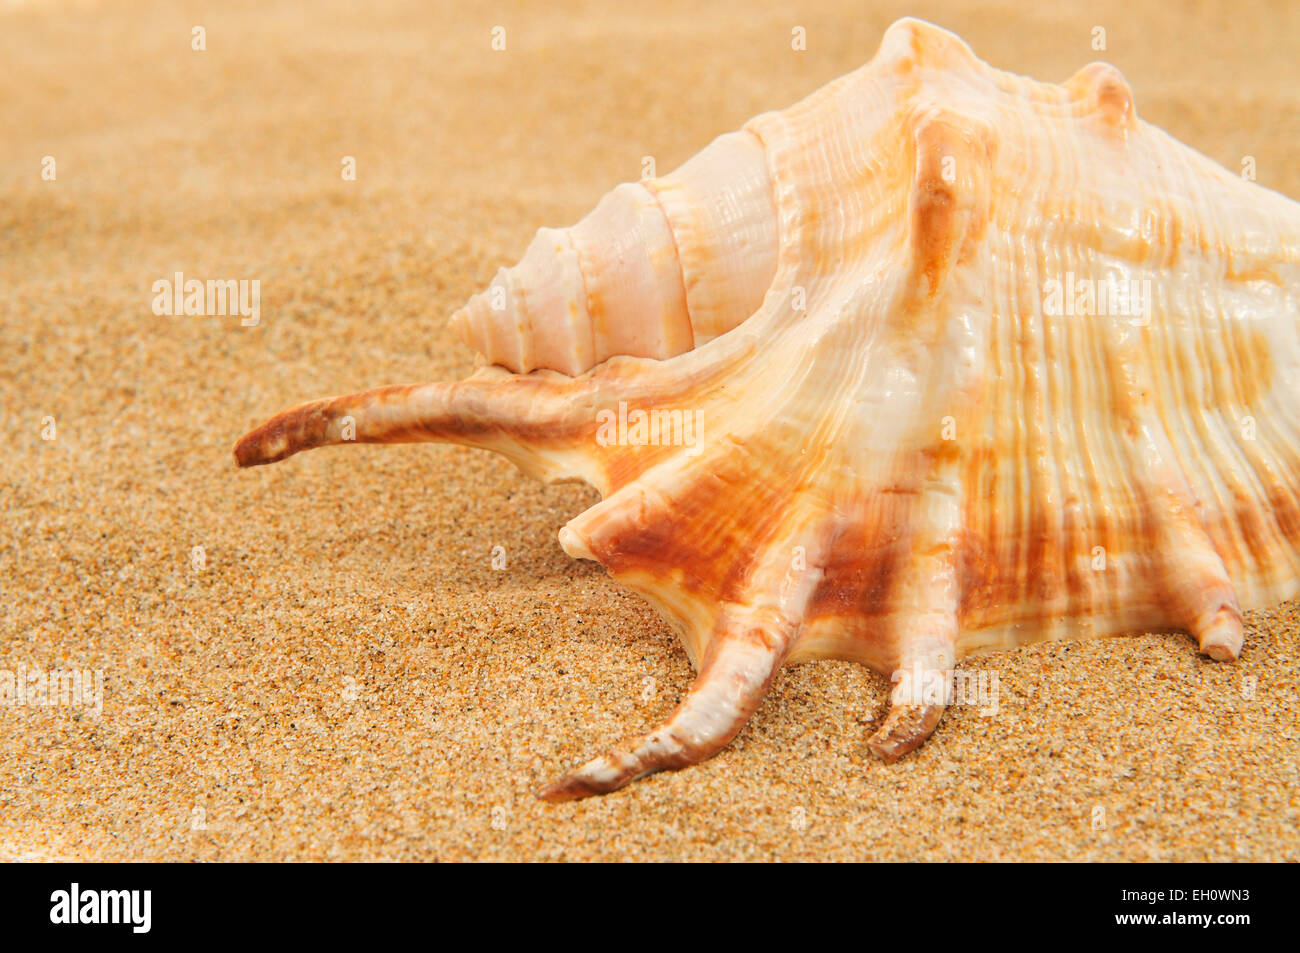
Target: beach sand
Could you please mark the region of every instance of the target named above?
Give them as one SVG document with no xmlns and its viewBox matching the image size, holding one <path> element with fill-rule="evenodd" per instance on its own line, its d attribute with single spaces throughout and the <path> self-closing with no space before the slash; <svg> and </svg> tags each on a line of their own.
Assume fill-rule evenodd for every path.
<svg viewBox="0 0 1300 953">
<path fill-rule="evenodd" d="M 789 668 L 750 724 L 720 756 L 687 771 L 657 775 L 604 798 L 553 806 L 534 799 L 536 786 L 666 715 L 693 678 L 684 652 L 648 605 L 557 546 L 556 530 L 598 498 L 585 486 L 540 487 L 488 453 L 431 445 L 330 449 L 250 472 L 235 469 L 230 447 L 248 428 L 293 402 L 385 384 L 461 377 L 473 358 L 445 329 L 448 314 L 520 253 L 538 226 L 574 223 L 616 182 L 638 178 L 645 155 L 665 172 L 758 112 L 784 107 L 870 58 L 892 20 L 913 13 L 956 31 L 993 65 L 1058 82 L 1097 57 L 1117 63 L 1134 87 L 1139 114 L 1234 170 L 1252 155 L 1260 183 L 1300 197 L 1300 6 L 1293 3 L 985 2 L 588 4 L 557 17 L 540 4 L 370 3 L 117 3 L 8 1 L 0 14 L 0 411 L 6 442 L 0 474 L 0 669 L 103 671 L 103 704 L 0 707 L 0 858 L 96 859 L 1298 860 L 1297 606 L 1250 614 L 1241 662 L 1223 666 L 1198 657 L 1190 637 L 1166 635 L 1042 645 L 973 662 L 999 681 L 998 713 L 954 707 L 922 750 L 889 767 L 870 756 L 863 742 L 883 713 L 887 680 L 848 662 Z M 174 275 L 260 281 L 260 320 L 154 315 L 152 284 Z M 791 51 L 793 27 L 806 28 L 807 51 Z M 506 27 L 506 51 L 490 49 L 496 25 Z M 1095 26 L 1106 28 L 1107 51 L 1092 50 Z M 355 157 L 356 181 L 342 179 L 343 156 Z M 191 49 L 193 26 L 204 27 L 206 50 Z M 43 157 L 55 158 L 56 179 L 42 180 Z"/>
</svg>

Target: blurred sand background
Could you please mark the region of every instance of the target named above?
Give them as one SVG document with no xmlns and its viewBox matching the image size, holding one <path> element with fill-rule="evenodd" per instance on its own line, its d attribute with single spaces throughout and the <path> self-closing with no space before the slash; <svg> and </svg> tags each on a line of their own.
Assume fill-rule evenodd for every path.
<svg viewBox="0 0 1300 953">
<path fill-rule="evenodd" d="M 0 668 L 103 668 L 107 680 L 102 715 L 66 708 L 0 708 L 0 856 L 72 859 L 1298 859 L 1297 607 L 1252 614 L 1239 665 L 1208 663 L 1185 636 L 1157 636 L 1040 646 L 978 662 L 1000 676 L 1000 714 L 953 708 L 927 746 L 893 767 L 870 758 L 863 742 L 884 710 L 886 680 L 850 663 L 819 663 L 787 670 L 749 726 L 721 756 L 685 772 L 657 775 L 608 797 L 552 807 L 533 798 L 536 785 L 666 715 L 693 676 L 685 655 L 649 606 L 559 550 L 556 530 L 597 498 L 585 487 L 541 488 L 490 454 L 434 445 L 326 450 L 258 471 L 236 471 L 230 446 L 250 426 L 293 402 L 377 385 L 463 377 L 473 357 L 445 331 L 446 315 L 520 253 L 539 225 L 570 225 L 651 155 L 663 173 L 759 111 L 784 107 L 870 58 L 892 20 L 913 13 L 958 32 L 992 65 L 1059 82 L 1097 57 L 1117 63 L 1133 85 L 1140 114 L 1233 169 L 1254 155 L 1261 183 L 1300 197 L 1300 5 L 1290 2 L 865 2 L 602 4 L 367 2 L 8 2 L 0 3 L 0 491 Z M 262 319 L 154 316 L 151 283 L 178 271 L 189 277 L 260 279 Z M 495 25 L 506 26 L 507 52 L 489 49 Z M 42 156 L 56 157 L 57 180 L 41 181 Z M 793 27 L 806 27 L 807 52 L 791 51 Z M 356 157 L 357 181 L 341 179 L 342 156 Z M 191 50 L 192 26 L 206 28 L 206 52 Z M 1107 29 L 1107 51 L 1092 51 L 1092 27 Z M 44 417 L 55 417 L 57 440 L 41 439 Z M 498 544 L 509 568 L 491 569 Z"/>
</svg>

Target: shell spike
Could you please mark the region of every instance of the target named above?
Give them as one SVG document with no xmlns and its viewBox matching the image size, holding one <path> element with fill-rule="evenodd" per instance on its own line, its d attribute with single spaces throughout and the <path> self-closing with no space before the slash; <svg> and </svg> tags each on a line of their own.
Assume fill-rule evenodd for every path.
<svg viewBox="0 0 1300 953">
<path fill-rule="evenodd" d="M 751 564 L 748 585 L 727 605 L 712 632 L 695 633 L 705 639 L 697 679 L 684 700 L 667 720 L 629 746 L 591 761 L 543 788 L 537 795 L 548 801 L 569 800 L 612 791 L 654 771 L 678 769 L 707 759 L 727 745 L 756 710 L 796 640 L 809 607 L 823 579 L 822 563 L 835 534 L 833 524 L 816 533 L 800 532 L 809 522 L 793 519 L 779 542 L 771 539 L 769 548 Z M 796 571 L 789 566 L 787 540 L 798 537 L 813 542 L 804 566 Z M 563 538 L 566 550 L 575 555 L 589 555 L 579 533 L 569 528 Z M 690 640 L 692 659 L 701 643 Z"/>
<path fill-rule="evenodd" d="M 645 775 L 662 770 L 674 770 L 704 761 L 726 746 L 756 710 L 793 642 L 794 628 L 788 625 L 770 628 L 732 618 L 710 643 L 693 687 L 668 719 L 627 747 L 592 760 L 539 790 L 538 797 L 550 801 L 571 800 L 613 791 Z"/>
<path fill-rule="evenodd" d="M 509 458 L 524 471 L 548 480 L 591 475 L 586 471 L 567 471 L 564 462 L 570 457 L 557 448 L 587 421 L 572 418 L 573 401 L 590 388 L 554 374 L 518 377 L 494 368 L 485 368 L 462 382 L 391 386 L 308 402 L 283 411 L 240 438 L 233 451 L 240 468 L 277 462 L 304 450 L 347 443 L 448 442 L 494 450 Z"/>
<path fill-rule="evenodd" d="M 942 717 L 952 690 L 956 649 L 952 641 L 936 640 L 924 651 L 913 651 L 891 677 L 894 685 L 886 718 L 867 743 L 870 750 L 887 763 L 895 761 L 921 745 L 935 729 Z"/>
</svg>

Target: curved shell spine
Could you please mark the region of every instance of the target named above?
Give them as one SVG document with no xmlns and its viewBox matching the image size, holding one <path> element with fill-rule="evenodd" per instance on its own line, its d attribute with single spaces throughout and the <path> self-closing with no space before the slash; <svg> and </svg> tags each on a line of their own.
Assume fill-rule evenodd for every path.
<svg viewBox="0 0 1300 953">
<path fill-rule="evenodd" d="M 991 69 L 954 35 L 912 19 L 893 25 L 873 61 L 784 111 L 756 117 L 742 133 L 761 145 L 778 246 L 764 290 L 716 323 L 720 335 L 649 334 L 595 320 L 589 357 L 573 348 L 561 374 L 486 367 L 464 382 L 391 388 L 308 403 L 277 416 L 238 443 L 241 465 L 271 462 L 306 448 L 343 441 L 348 418 L 360 443 L 442 439 L 495 450 L 543 478 L 588 480 L 604 498 L 561 530 L 560 543 L 571 556 L 594 559 L 653 604 L 678 632 L 700 676 L 678 709 L 653 731 L 566 775 L 544 793 L 558 799 L 612 790 L 648 772 L 693 763 L 721 749 L 746 721 L 782 664 L 823 657 L 857 660 L 894 679 L 890 711 L 868 743 L 889 761 L 917 747 L 939 723 L 957 662 L 976 653 L 1044 639 L 1172 630 L 1191 632 L 1204 655 L 1227 661 L 1242 651 L 1242 613 L 1300 593 L 1300 205 L 1232 174 L 1138 118 L 1129 86 L 1112 66 L 1092 64 L 1058 87 Z M 712 263 L 748 246 L 724 231 L 684 274 L 682 299 L 713 281 Z M 633 268 L 628 287 L 647 285 L 632 256 L 608 255 L 609 275 Z M 627 340 L 681 352 L 632 356 Z M 595 213 L 569 233 L 573 234 L 619 216 Z M 634 431 L 633 413 L 661 429 Z M 576 284 L 553 299 L 576 302 Z"/>
</svg>

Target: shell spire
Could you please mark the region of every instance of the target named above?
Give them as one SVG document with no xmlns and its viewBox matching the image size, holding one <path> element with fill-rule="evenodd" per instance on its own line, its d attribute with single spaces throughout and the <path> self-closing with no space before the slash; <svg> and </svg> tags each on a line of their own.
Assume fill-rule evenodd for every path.
<svg viewBox="0 0 1300 953">
<path fill-rule="evenodd" d="M 517 266 L 500 269 L 491 284 L 452 316 L 451 324 L 464 341 L 491 362 L 521 374 L 543 367 L 575 376 L 616 355 L 668 359 L 730 331 L 757 310 L 776 270 L 778 249 L 777 213 L 762 143 L 753 133 L 744 130 L 722 136 L 671 174 L 615 187 L 583 220 L 568 229 L 540 228 Z"/>
</svg>

